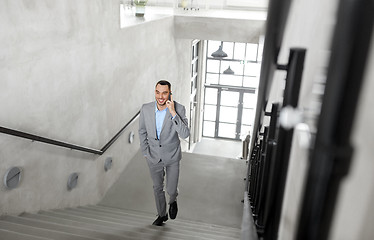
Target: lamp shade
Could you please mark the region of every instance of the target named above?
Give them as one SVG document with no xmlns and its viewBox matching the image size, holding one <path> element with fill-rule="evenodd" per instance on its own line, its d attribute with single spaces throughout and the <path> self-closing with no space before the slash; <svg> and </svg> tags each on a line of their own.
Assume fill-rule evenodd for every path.
<svg viewBox="0 0 374 240">
<path fill-rule="evenodd" d="M 218 50 L 212 53 L 211 56 L 215 58 L 222 58 L 227 57 L 227 55 L 222 49 L 222 45 L 220 45 Z"/>
<path fill-rule="evenodd" d="M 230 66 L 225 70 L 224 70 L 223 74 L 228 74 L 233 75 L 234 73 L 234 72 L 230 67 Z"/>
</svg>

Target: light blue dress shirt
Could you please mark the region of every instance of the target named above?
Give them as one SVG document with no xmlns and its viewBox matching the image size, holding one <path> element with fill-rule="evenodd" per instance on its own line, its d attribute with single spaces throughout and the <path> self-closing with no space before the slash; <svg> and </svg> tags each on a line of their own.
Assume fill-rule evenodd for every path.
<svg viewBox="0 0 374 240">
<path fill-rule="evenodd" d="M 161 111 L 159 109 L 158 111 L 157 104 L 155 104 L 155 113 L 156 125 L 156 129 L 157 139 L 160 139 L 160 135 L 162 128 L 162 127 L 165 117 L 167 110 L 167 108 Z"/>
<path fill-rule="evenodd" d="M 155 113 L 156 125 L 156 129 L 157 139 L 160 139 L 160 135 L 162 128 L 165 117 L 166 116 L 167 108 L 166 108 L 163 110 L 162 111 L 158 110 L 157 105 L 157 103 L 155 103 Z M 175 116 L 171 118 L 173 119 L 177 116 Z"/>
</svg>

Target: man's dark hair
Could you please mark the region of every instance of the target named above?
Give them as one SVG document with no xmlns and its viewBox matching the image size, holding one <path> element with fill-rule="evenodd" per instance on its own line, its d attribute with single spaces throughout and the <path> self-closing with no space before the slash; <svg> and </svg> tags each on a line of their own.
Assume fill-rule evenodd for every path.
<svg viewBox="0 0 374 240">
<path fill-rule="evenodd" d="M 156 86 L 160 84 L 161 85 L 167 85 L 169 89 L 170 92 L 171 90 L 171 86 L 170 82 L 169 82 L 166 80 L 162 80 L 158 81 L 155 87 L 158 87 Z"/>
</svg>

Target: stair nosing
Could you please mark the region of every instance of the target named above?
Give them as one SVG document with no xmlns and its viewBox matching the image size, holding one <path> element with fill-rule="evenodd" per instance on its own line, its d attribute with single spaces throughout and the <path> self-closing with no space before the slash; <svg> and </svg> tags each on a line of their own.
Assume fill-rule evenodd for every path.
<svg viewBox="0 0 374 240">
<path fill-rule="evenodd" d="M 49 233 L 53 235 L 53 234 L 60 235 L 66 235 L 68 236 L 81 238 L 82 240 L 85 239 L 90 240 L 88 239 L 95 240 L 104 240 L 100 238 L 90 238 L 85 236 L 73 234 L 66 232 L 64 232 L 53 230 L 42 228 L 32 226 L 28 226 L 23 224 L 20 224 L 2 220 L 0 220 L 0 225 L 2 221 L 3 222 L 4 222 L 11 225 L 18 226 L 23 226 L 22 230 L 28 229 L 31 230 Z M 19 233 L 27 234 L 33 236 L 39 237 L 43 237 L 45 236 L 41 236 L 30 233 L 25 233 L 21 232 Z M 42 232 L 41 234 L 43 234 Z"/>
<path fill-rule="evenodd" d="M 89 218 L 92 219 L 98 219 L 103 221 L 112 222 L 121 221 L 121 224 L 128 224 L 126 220 L 124 219 L 112 218 L 114 217 L 98 216 L 98 215 L 91 212 L 90 213 L 79 211 L 81 212 L 77 213 L 76 209 L 65 209 L 63 210 L 56 210 L 53 212 L 64 213 L 69 213 L 70 215 L 79 216 L 84 215 L 83 217 Z M 200 235 L 207 238 L 211 238 L 214 237 L 214 239 L 230 238 L 234 238 L 236 237 L 228 236 L 222 236 L 213 232 L 199 232 Z M 177 232 L 174 232 L 182 235 L 186 233 L 191 232 L 191 230 L 176 228 Z M 140 223 L 142 222 L 137 222 Z"/>
<path fill-rule="evenodd" d="M 11 222 L 28 226 L 37 227 L 31 223 L 34 222 L 43 225 L 43 228 L 50 229 L 50 230 L 63 231 L 62 229 L 58 230 L 59 229 L 55 229 L 52 227 L 62 228 L 66 228 L 68 229 L 64 231 L 71 231 L 71 229 L 75 229 L 77 231 L 91 232 L 94 233 L 103 234 L 107 235 L 104 237 L 108 237 L 110 236 L 119 238 L 123 239 L 124 237 L 125 236 L 114 234 L 109 233 L 104 233 L 101 231 L 96 230 L 87 228 L 88 227 L 79 227 L 75 225 L 64 224 L 52 221 L 41 220 L 41 219 L 36 218 L 34 217 L 41 214 L 28 214 L 30 215 L 16 216 L 8 216 L 3 219 L 5 221 Z M 18 220 L 22 220 L 22 223 L 18 221 Z M 83 233 L 86 234 L 83 236 L 87 236 L 87 233 Z M 13 219 L 17 220 L 17 221 L 13 221 Z M 73 233 L 79 235 L 81 234 L 75 233 Z"/>
<path fill-rule="evenodd" d="M 192 224 L 184 225 L 184 220 L 179 220 L 172 223 L 176 225 L 176 226 L 181 227 L 185 230 L 187 231 L 192 229 L 202 233 L 219 235 L 222 234 L 226 236 L 224 237 L 231 237 L 233 238 L 240 237 L 240 233 L 239 230 L 235 232 L 230 231 L 226 231 L 225 226 L 220 227 L 219 229 L 215 228 L 210 228 L 205 226 L 201 227 L 199 221 L 194 224 Z M 117 219 L 117 217 L 123 219 L 122 216 L 124 215 L 113 212 L 104 212 L 107 214 L 111 214 L 111 216 L 106 215 L 106 216 L 111 217 L 112 216 L 114 217 L 113 218 Z M 73 209 L 73 210 L 80 209 L 80 210 L 89 211 L 90 213 L 94 213 L 94 211 L 99 209 L 81 207 Z M 130 218 L 134 218 L 139 217 L 135 215 L 131 215 Z M 113 215 L 117 216 L 115 218 Z"/>
<path fill-rule="evenodd" d="M 119 223 L 101 220 L 96 219 L 91 217 L 92 218 L 86 217 L 78 216 L 65 213 L 61 212 L 47 211 L 41 211 L 41 214 L 49 214 L 49 213 L 57 215 L 62 215 L 66 217 L 70 217 L 81 218 L 91 221 L 106 222 L 104 223 L 110 224 L 117 225 L 121 227 L 135 227 L 138 225 L 131 224 L 131 225 L 124 223 Z M 186 236 L 190 236 L 186 234 L 178 232 L 164 232 L 172 235 Z M 151 232 L 157 232 L 160 230 L 155 226 L 149 225 L 150 227 L 148 230 Z M 204 236 L 204 237 L 199 236 L 199 239 L 216 239 L 214 238 L 209 238 Z M 174 237 L 173 239 L 175 239 L 175 236 Z"/>
<path fill-rule="evenodd" d="M 135 214 L 139 213 L 139 215 L 144 215 L 142 216 L 148 217 L 150 217 L 146 215 L 150 213 L 148 213 L 135 210 L 119 208 L 111 207 L 112 206 L 103 205 L 97 204 L 99 205 L 95 205 L 81 206 L 79 207 L 96 207 L 109 209 L 118 210 L 126 214 Z M 237 232 L 238 230 L 240 233 L 240 228 L 237 228 L 229 226 L 213 224 L 203 222 L 199 222 L 185 219 L 182 219 L 182 221 L 188 223 L 193 224 L 193 225 L 197 223 L 200 225 L 208 226 L 214 228 L 224 228 L 233 232 Z"/>
<path fill-rule="evenodd" d="M 36 240 L 50 240 L 50 239 L 42 237 L 35 236 L 27 234 L 25 234 L 21 233 L 8 230 L 4 229 L 0 229 L 0 231 L 3 231 L 8 232 L 15 235 L 20 235 L 21 237 L 24 236 L 29 238 L 31 237 Z M 3 240 L 5 240 L 4 238 Z"/>
</svg>

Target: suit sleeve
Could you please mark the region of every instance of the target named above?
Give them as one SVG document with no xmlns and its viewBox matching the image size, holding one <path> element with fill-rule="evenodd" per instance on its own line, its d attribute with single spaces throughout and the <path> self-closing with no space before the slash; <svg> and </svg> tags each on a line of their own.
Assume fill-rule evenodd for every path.
<svg viewBox="0 0 374 240">
<path fill-rule="evenodd" d="M 184 139 L 188 137 L 190 135 L 190 131 L 188 127 L 188 120 L 185 113 L 186 113 L 185 107 L 184 106 L 180 106 L 182 107 L 177 111 L 176 110 L 177 114 L 174 119 L 172 119 L 173 124 L 174 128 L 177 132 L 180 137 Z"/>
<path fill-rule="evenodd" d="M 144 156 L 147 156 L 148 154 L 148 150 L 149 146 L 148 141 L 148 136 L 145 124 L 144 114 L 143 109 L 143 107 L 142 107 L 140 112 L 139 125 L 139 130 L 138 130 L 140 142 L 140 147 L 142 152 Z"/>
</svg>

